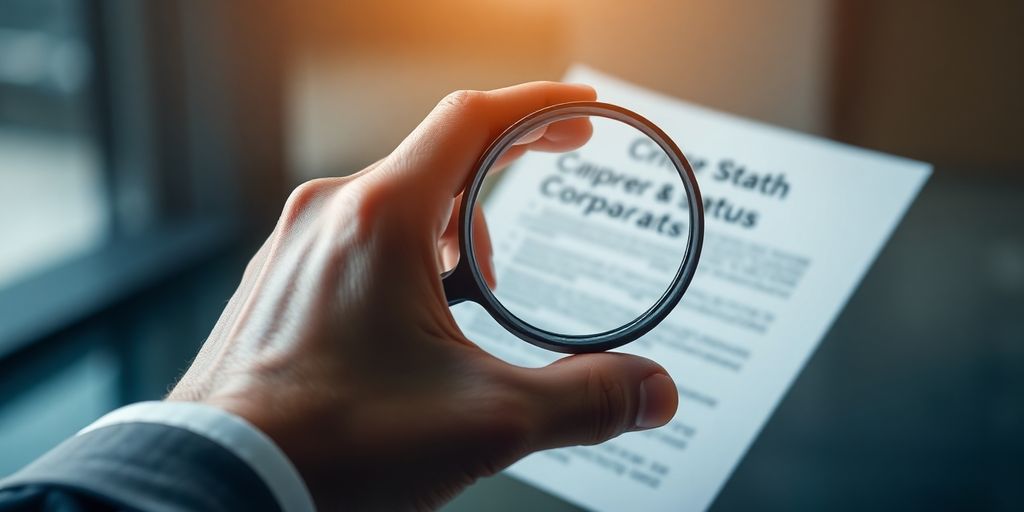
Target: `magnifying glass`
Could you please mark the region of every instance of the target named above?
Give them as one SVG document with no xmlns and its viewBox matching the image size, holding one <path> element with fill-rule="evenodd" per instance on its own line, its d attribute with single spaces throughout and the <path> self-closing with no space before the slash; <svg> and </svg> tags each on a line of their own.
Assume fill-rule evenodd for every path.
<svg viewBox="0 0 1024 512">
<path fill-rule="evenodd" d="M 511 125 L 483 153 L 463 193 L 458 224 L 460 258 L 455 267 L 441 275 L 449 307 L 467 301 L 478 303 L 503 329 L 536 346 L 563 353 L 602 352 L 634 341 L 658 325 L 678 304 L 695 274 L 702 247 L 704 228 L 703 205 L 693 169 L 679 148 L 663 131 L 641 115 L 621 107 L 601 102 L 571 102 L 540 109 Z M 488 286 L 489 264 L 480 260 L 474 237 L 490 233 L 495 287 Z M 483 207 L 488 225 L 473 211 L 478 204 Z"/>
</svg>

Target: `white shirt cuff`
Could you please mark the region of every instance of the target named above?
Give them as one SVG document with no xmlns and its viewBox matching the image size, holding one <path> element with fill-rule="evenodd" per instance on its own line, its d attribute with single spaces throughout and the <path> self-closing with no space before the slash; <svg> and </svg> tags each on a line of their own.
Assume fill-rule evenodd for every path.
<svg viewBox="0 0 1024 512">
<path fill-rule="evenodd" d="M 157 423 L 184 429 L 214 441 L 241 459 L 261 478 L 275 498 L 284 512 L 311 512 L 315 509 L 310 493 L 298 472 L 287 457 L 267 435 L 243 419 L 226 411 L 212 406 L 192 402 L 150 401 L 133 404 L 114 410 L 80 431 L 78 435 L 110 425 L 129 423 Z"/>
</svg>

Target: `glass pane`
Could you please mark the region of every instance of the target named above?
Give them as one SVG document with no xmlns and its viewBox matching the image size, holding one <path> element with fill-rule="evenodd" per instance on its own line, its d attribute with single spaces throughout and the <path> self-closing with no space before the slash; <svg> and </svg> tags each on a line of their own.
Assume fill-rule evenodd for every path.
<svg viewBox="0 0 1024 512">
<path fill-rule="evenodd" d="M 87 40 L 81 3 L 74 0 L 6 0 L 0 12 L 0 181 L 0 238 L 4 241 L 0 250 L 0 287 L 94 247 L 106 235 L 107 217 L 100 165 L 100 156 L 94 136 L 95 125 L 91 109 L 92 59 Z"/>
<path fill-rule="evenodd" d="M 71 362 L 64 362 L 65 354 L 48 353 L 54 361 L 44 360 L 18 369 L 18 377 L 27 378 L 28 385 L 16 386 L 17 391 L 0 402 L 0 454 L 0 478 L 10 475 L 119 404 L 118 362 L 114 355 L 99 347 L 75 354 Z M 96 334 L 83 336 L 85 342 L 100 342 Z M 3 376 L 8 377 L 12 371 Z"/>
</svg>

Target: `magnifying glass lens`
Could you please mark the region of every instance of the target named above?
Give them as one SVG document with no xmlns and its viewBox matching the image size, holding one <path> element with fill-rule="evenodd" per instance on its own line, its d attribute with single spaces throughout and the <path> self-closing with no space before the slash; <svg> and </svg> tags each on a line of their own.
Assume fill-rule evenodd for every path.
<svg viewBox="0 0 1024 512">
<path fill-rule="evenodd" d="M 577 115 L 553 119 L 522 134 L 488 169 L 476 204 L 482 207 L 493 252 L 493 297 L 509 314 L 534 327 L 557 335 L 588 336 L 615 330 L 642 318 L 668 290 L 680 269 L 689 244 L 689 200 L 680 171 L 662 144 L 625 122 L 596 115 Z M 479 237 L 484 229 L 479 216 L 474 216 L 473 237 Z M 485 257 L 477 252 L 478 267 L 483 271 Z"/>
</svg>

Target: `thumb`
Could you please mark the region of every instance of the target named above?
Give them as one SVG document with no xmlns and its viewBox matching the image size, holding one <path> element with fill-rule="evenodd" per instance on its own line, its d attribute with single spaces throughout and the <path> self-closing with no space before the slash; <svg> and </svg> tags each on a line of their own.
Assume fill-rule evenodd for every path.
<svg viewBox="0 0 1024 512">
<path fill-rule="evenodd" d="M 529 398 L 537 407 L 533 449 L 538 450 L 564 446 L 597 444 L 629 431 L 643 430 L 664 425 L 674 416 L 678 403 L 678 392 L 672 379 L 661 366 L 647 359 L 631 355 L 615 353 L 598 353 L 566 357 L 544 368 L 522 370 L 527 373 L 524 383 Z"/>
</svg>

